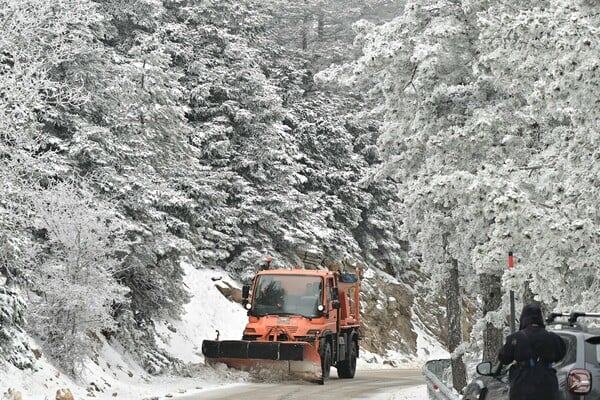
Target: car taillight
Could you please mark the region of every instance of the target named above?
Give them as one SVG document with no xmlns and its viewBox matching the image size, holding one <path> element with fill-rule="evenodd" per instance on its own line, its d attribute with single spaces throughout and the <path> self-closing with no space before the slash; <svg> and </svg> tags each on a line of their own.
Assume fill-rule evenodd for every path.
<svg viewBox="0 0 600 400">
<path fill-rule="evenodd" d="M 588 394 L 591 390 L 592 384 L 591 378 L 591 374 L 587 369 L 574 369 L 569 372 L 567 382 L 568 387 L 568 391 L 573 394 L 582 395 Z"/>
</svg>

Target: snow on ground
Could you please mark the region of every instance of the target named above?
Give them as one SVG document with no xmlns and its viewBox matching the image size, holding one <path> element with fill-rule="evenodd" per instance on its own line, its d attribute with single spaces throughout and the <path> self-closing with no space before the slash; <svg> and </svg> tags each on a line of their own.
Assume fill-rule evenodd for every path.
<svg viewBox="0 0 600 400">
<path fill-rule="evenodd" d="M 419 385 L 411 388 L 399 389 L 396 393 L 392 394 L 384 394 L 372 397 L 371 400 L 424 400 L 428 399 L 427 390 L 426 385 Z"/>
<path fill-rule="evenodd" d="M 196 269 L 187 263 L 183 267 L 186 275 L 185 282 L 192 297 L 190 302 L 184 307 L 184 314 L 180 321 L 173 320 L 156 323 L 156 327 L 164 349 L 174 356 L 186 362 L 198 363 L 204 361 L 201 351 L 202 340 L 208 339 L 215 340 L 218 329 L 221 339 L 240 339 L 247 320 L 246 311 L 239 304 L 229 301 L 220 293 L 215 284 L 225 287 L 229 286 L 240 288 L 239 283 L 231 280 L 225 272 L 207 269 Z"/>
<path fill-rule="evenodd" d="M 0 368 L 0 396 L 10 388 L 21 392 L 23 400 L 41 400 L 54 399 L 57 389 L 64 388 L 70 389 L 76 399 L 92 398 L 100 400 L 116 399 L 126 400 L 163 399 L 191 391 L 195 392 L 246 380 L 245 375 L 225 370 L 219 371 L 206 367 L 202 367 L 202 378 L 188 378 L 172 376 L 152 376 L 147 373 L 134 361 L 112 346 L 105 345 L 102 352 L 97 359 L 98 363 L 88 362 L 77 381 L 70 378 L 58 370 L 43 357 L 37 362 L 36 371 L 23 371 L 11 366 Z"/>
<path fill-rule="evenodd" d="M 215 284 L 225 287 L 229 285 L 239 288 L 239 283 L 233 281 L 222 271 L 195 268 L 187 264 L 183 266 L 186 274 L 185 282 L 192 297 L 190 303 L 186 305 L 181 320 L 156 321 L 159 345 L 172 355 L 184 361 L 198 366 L 199 376 L 188 378 L 169 376 L 154 377 L 148 374 L 115 345 L 105 345 L 95 364 L 89 361 L 77 382 L 60 372 L 43 357 L 37 362 L 37 371 L 22 371 L 12 367 L 0 368 L 0 394 L 12 388 L 21 392 L 24 400 L 39 400 L 54 399 L 58 388 L 70 388 L 76 399 L 91 398 L 102 400 L 114 399 L 129 400 L 160 399 L 180 396 L 184 393 L 200 393 L 204 390 L 214 390 L 221 386 L 248 382 L 247 374 L 229 371 L 225 368 L 215 369 L 203 366 L 203 357 L 201 353 L 201 344 L 204 339 L 215 339 L 217 329 L 221 339 L 240 339 L 246 320 L 246 312 L 241 306 L 226 299 L 216 288 Z M 380 356 L 363 351 L 357 365 L 358 369 L 390 368 L 390 365 L 402 368 L 419 368 L 427 359 L 447 357 L 447 353 L 435 349 L 440 348 L 439 343 L 432 342 L 424 332 L 418 330 L 418 348 L 428 350 L 411 359 L 401 354 L 387 354 L 387 362 Z M 419 400 L 427 398 L 425 385 L 399 391 L 396 395 L 381 400 Z M 32 348 L 40 348 L 33 341 Z"/>
<path fill-rule="evenodd" d="M 94 398 L 101 400 L 115 399 L 130 400 L 140 400 L 156 396 L 163 397 L 171 392 L 175 393 L 190 389 L 216 387 L 219 381 L 226 382 L 222 377 L 213 381 L 209 378 L 204 381 L 172 377 L 151 377 L 135 363 L 120 354 L 109 346 L 105 346 L 105 350 L 98 359 L 98 364 L 88 363 L 77 382 L 60 372 L 43 357 L 38 361 L 36 371 L 23 371 L 11 366 L 0 368 L 0 393 L 4 393 L 10 388 L 21 392 L 23 400 L 41 400 L 54 399 L 57 389 L 68 388 L 73 394 L 75 399 Z"/>
<path fill-rule="evenodd" d="M 418 324 L 413 324 L 413 329 L 417 334 L 417 360 L 420 360 L 421 365 L 426 361 L 436 359 L 445 359 L 450 358 L 450 353 L 442 347 L 442 345 L 436 339 L 425 333 L 423 329 L 418 326 Z"/>
</svg>

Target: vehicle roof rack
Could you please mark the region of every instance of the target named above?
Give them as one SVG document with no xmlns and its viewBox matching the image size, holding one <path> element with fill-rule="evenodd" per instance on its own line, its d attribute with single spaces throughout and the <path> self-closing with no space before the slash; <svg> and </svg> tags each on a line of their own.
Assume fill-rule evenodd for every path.
<svg viewBox="0 0 600 400">
<path fill-rule="evenodd" d="M 556 318 L 561 317 L 568 317 L 568 323 L 574 325 L 577 323 L 577 319 L 581 317 L 595 317 L 600 318 L 600 313 L 596 313 L 574 312 L 568 313 L 567 311 L 562 313 L 550 313 L 546 319 L 546 322 L 550 324 L 555 323 L 562 323 L 559 321 L 555 321 Z"/>
</svg>

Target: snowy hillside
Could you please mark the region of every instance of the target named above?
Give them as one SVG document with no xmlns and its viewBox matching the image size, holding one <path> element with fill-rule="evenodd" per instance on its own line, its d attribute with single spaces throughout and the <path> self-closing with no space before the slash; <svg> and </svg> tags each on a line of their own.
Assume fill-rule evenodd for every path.
<svg viewBox="0 0 600 400">
<path fill-rule="evenodd" d="M 92 395 L 101 400 L 106 399 L 139 400 L 156 396 L 160 398 L 170 394 L 174 396 L 199 392 L 235 382 L 245 382 L 251 378 L 245 373 L 221 368 L 204 367 L 201 345 L 203 339 L 214 339 L 218 329 L 221 339 L 240 339 L 247 318 L 246 312 L 240 304 L 230 301 L 217 289 L 216 285 L 240 288 L 240 284 L 232 280 L 222 271 L 207 269 L 196 269 L 190 264 L 184 264 L 185 277 L 184 281 L 191 298 L 180 320 L 171 319 L 157 322 L 156 326 L 160 347 L 187 364 L 182 375 L 191 375 L 187 378 L 180 376 L 150 376 L 113 340 L 110 344 L 105 341 L 100 352 L 94 361 L 87 362 L 79 379 L 72 379 L 59 371 L 43 355 L 36 363 L 35 372 L 7 366 L 0 370 L 1 390 L 12 388 L 20 391 L 26 399 L 51 399 L 58 388 L 69 388 L 78 399 Z M 406 368 L 419 368 L 425 360 L 438 357 L 448 357 L 436 340 L 419 331 L 418 336 L 419 356 L 394 352 L 381 355 L 363 351 L 357 369 L 388 368 L 395 366 Z M 30 347 L 37 348 L 36 344 L 32 342 Z"/>
<path fill-rule="evenodd" d="M 36 362 L 36 372 L 27 370 L 23 371 L 11 366 L 6 366 L 0 370 L 1 389 L 5 391 L 9 388 L 14 388 L 22 392 L 24 399 L 37 399 L 52 398 L 58 388 L 70 388 L 76 398 L 84 398 L 90 393 L 99 399 L 115 399 L 136 400 L 187 392 L 214 387 L 224 383 L 247 379 L 243 374 L 215 370 L 198 365 L 189 367 L 188 375 L 193 374 L 194 378 L 186 378 L 171 376 L 158 377 L 149 375 L 132 359 L 126 355 L 121 347 L 114 341 L 109 344 L 104 341 L 101 352 L 95 360 L 87 362 L 80 377 L 74 380 L 59 371 L 44 356 Z M 163 346 L 169 353 L 187 363 L 203 363 L 200 347 L 203 339 L 214 338 L 214 328 L 220 329 L 224 336 L 239 337 L 244 324 L 245 313 L 242 307 L 225 299 L 215 287 L 212 278 L 227 280 L 225 274 L 211 270 L 196 270 L 189 265 L 185 265 L 186 283 L 192 297 L 181 320 L 157 323 L 157 330 Z M 36 344 L 32 343 L 31 348 L 37 348 Z"/>
</svg>

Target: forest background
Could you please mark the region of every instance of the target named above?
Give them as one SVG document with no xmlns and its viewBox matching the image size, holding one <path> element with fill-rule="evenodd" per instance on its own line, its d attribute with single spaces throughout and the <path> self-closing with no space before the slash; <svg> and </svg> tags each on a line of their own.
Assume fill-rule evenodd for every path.
<svg viewBox="0 0 600 400">
<path fill-rule="evenodd" d="M 455 388 L 463 387 L 467 375 L 462 357 L 491 359 L 505 332 L 508 289 L 524 300 L 539 299 L 547 309 L 598 310 L 600 255 L 599 45 L 600 7 L 595 1 L 380 0 L 232 1 L 168 0 L 0 0 L 0 252 L 0 347 L 3 360 L 25 369 L 36 361 L 26 342 L 29 334 L 41 343 L 44 353 L 72 375 L 101 346 L 100 336 L 120 343 L 150 371 L 160 373 L 178 362 L 157 349 L 153 321 L 179 315 L 189 296 L 183 283 L 182 259 L 202 268 L 222 269 L 243 282 L 268 254 L 281 266 L 302 263 L 305 252 L 318 254 L 323 265 L 369 269 L 396 279 L 399 302 L 385 299 L 385 281 L 372 280 L 370 296 L 364 298 L 367 327 L 373 332 L 389 331 L 389 323 L 397 323 L 390 340 L 369 343 L 372 349 L 384 352 L 392 346 L 408 353 L 415 351 L 411 321 L 419 320 L 453 352 Z M 515 251 L 518 267 L 510 273 L 505 269 L 507 251 Z"/>
</svg>

